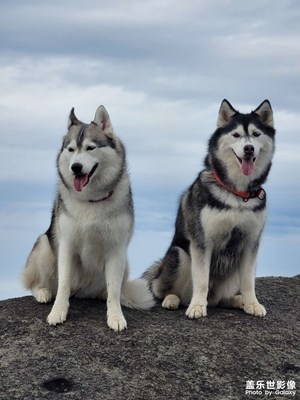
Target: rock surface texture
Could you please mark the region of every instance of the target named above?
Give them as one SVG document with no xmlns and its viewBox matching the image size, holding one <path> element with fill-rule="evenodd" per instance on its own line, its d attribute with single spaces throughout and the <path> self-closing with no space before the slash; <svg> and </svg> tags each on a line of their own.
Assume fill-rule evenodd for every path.
<svg viewBox="0 0 300 400">
<path fill-rule="evenodd" d="M 124 309 L 124 313 L 128 323 L 128 329 L 120 333 L 113 332 L 106 325 L 106 304 L 96 300 L 71 300 L 68 320 L 62 325 L 55 327 L 47 325 L 46 319 L 52 305 L 39 304 L 31 297 L 16 298 L 0 302 L 1 333 L 0 354 L 1 363 L 0 378 L 0 400 L 19 399 L 78 399 L 82 400 L 105 399 L 137 399 L 146 400 L 199 399 L 218 400 L 267 398 L 263 395 L 246 395 L 246 381 L 253 381 L 256 385 L 258 381 L 294 381 L 296 386 L 295 396 L 272 393 L 272 399 L 300 398 L 300 351 L 299 347 L 300 329 L 300 275 L 293 278 L 270 277 L 256 279 L 257 297 L 268 311 L 265 318 L 252 317 L 239 310 L 208 309 L 208 317 L 198 320 L 186 319 L 184 307 L 174 311 L 167 311 L 158 306 L 148 312 Z"/>
</svg>

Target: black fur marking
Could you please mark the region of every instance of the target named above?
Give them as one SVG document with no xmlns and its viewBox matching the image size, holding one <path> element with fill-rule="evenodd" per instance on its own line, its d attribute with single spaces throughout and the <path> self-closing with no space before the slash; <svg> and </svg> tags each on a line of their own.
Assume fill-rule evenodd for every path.
<svg viewBox="0 0 300 400">
<path fill-rule="evenodd" d="M 86 131 L 87 125 L 85 124 L 83 124 L 80 129 L 77 135 L 77 139 L 76 140 L 78 149 L 79 148 L 81 148 L 83 143 L 85 134 L 85 129 Z"/>
<path fill-rule="evenodd" d="M 69 128 L 73 125 L 78 125 L 80 123 L 76 116 L 75 117 L 74 106 L 71 110 L 69 118 L 70 119 L 69 124 Z"/>
<path fill-rule="evenodd" d="M 272 138 L 274 137 L 275 133 L 275 129 L 271 127 L 264 124 L 261 120 L 259 116 L 254 112 L 247 114 L 238 113 L 232 117 L 229 123 L 223 127 L 218 128 L 214 133 L 209 142 L 216 143 L 221 136 L 230 132 L 234 130 L 239 125 L 243 126 L 243 128 L 246 134 L 249 134 L 248 128 L 250 124 L 254 124 L 257 128 Z"/>
<path fill-rule="evenodd" d="M 65 180 L 59 168 L 59 159 L 62 152 L 65 146 L 64 147 L 64 142 L 63 145 L 61 152 L 58 155 L 56 159 L 56 165 L 59 177 L 64 186 L 69 190 L 70 190 L 70 187 Z M 70 141 L 66 142 L 69 143 L 69 142 Z"/>
<path fill-rule="evenodd" d="M 267 166 L 267 167 L 264 172 L 260 175 L 260 177 L 256 179 L 251 182 L 251 186 L 248 187 L 248 191 L 254 191 L 258 189 L 264 182 L 266 182 L 268 176 L 272 165 L 271 161 Z"/>
<path fill-rule="evenodd" d="M 98 149 L 99 148 L 103 148 L 108 146 L 108 144 L 106 140 L 104 139 L 97 139 L 95 140 L 96 139 L 92 140 L 94 144 L 95 143 Z"/>
<path fill-rule="evenodd" d="M 214 184 L 214 182 L 207 184 L 203 183 L 201 177 L 201 172 L 195 181 L 192 185 L 189 191 L 188 200 L 190 204 L 189 205 L 193 208 L 195 212 L 200 211 L 203 207 L 207 206 L 218 209 L 223 210 L 230 209 L 231 207 L 221 201 L 210 192 L 208 185 Z"/>
<path fill-rule="evenodd" d="M 212 159 L 213 168 L 217 174 L 218 176 L 225 185 L 231 187 L 231 182 L 228 178 L 226 170 L 226 166 L 217 158 L 213 156 Z"/>
<path fill-rule="evenodd" d="M 70 187 L 65 180 L 61 172 L 60 171 L 59 169 L 58 172 L 58 173 L 61 181 L 65 187 L 69 190 L 70 190 Z"/>
<path fill-rule="evenodd" d="M 70 214 L 67 209 L 60 194 L 59 193 L 53 205 L 51 216 L 51 220 L 50 225 L 48 229 L 45 233 L 48 238 L 51 247 L 54 253 L 56 252 L 56 248 L 57 248 L 55 241 L 56 240 L 55 233 L 55 223 L 56 217 L 59 213 L 63 212 L 67 214 L 67 215 L 71 215 Z"/>
<path fill-rule="evenodd" d="M 223 248 L 214 250 L 212 256 L 211 261 L 210 274 L 212 277 L 221 279 L 227 276 L 236 270 L 239 266 L 244 246 L 245 236 L 241 230 L 237 228 L 233 228 L 227 242 Z"/>
<path fill-rule="evenodd" d="M 104 189 L 107 191 L 113 190 L 119 183 L 121 180 L 126 170 L 126 150 L 122 142 L 120 142 L 120 144 L 122 151 L 120 152 L 123 156 L 122 157 L 122 163 L 119 170 L 119 173 L 111 183 Z"/>
<path fill-rule="evenodd" d="M 35 248 L 37 248 L 40 242 L 40 238 L 42 237 L 39 236 L 33 246 L 32 250 L 33 252 Z"/>
<path fill-rule="evenodd" d="M 70 137 L 66 136 L 63 139 L 61 148 L 60 153 L 57 159 L 57 162 L 60 155 L 65 148 L 67 148 L 70 143 L 71 139 L 70 141 Z"/>
<path fill-rule="evenodd" d="M 255 124 L 257 127 L 259 129 L 271 138 L 273 139 L 275 135 L 276 131 L 274 128 L 263 123 L 259 116 L 254 112 L 250 113 L 251 117 L 252 117 L 250 122 Z"/>
<path fill-rule="evenodd" d="M 189 235 L 195 239 L 198 246 L 203 249 L 205 248 L 203 227 L 200 218 L 200 213 L 203 208 L 207 206 L 213 209 L 222 210 L 226 210 L 231 209 L 231 206 L 225 204 L 212 194 L 209 189 L 208 184 L 203 183 L 201 179 L 201 172 L 196 180 L 187 191 L 186 203 L 186 207 L 188 211 L 184 217 L 185 219 L 185 224 L 188 228 Z M 198 218 L 195 216 L 199 216 Z"/>
<path fill-rule="evenodd" d="M 99 139 L 93 140 L 93 144 L 94 142 L 98 148 L 109 147 L 113 148 L 111 149 L 116 149 L 116 145 L 114 139 L 106 135 L 105 136 L 103 139 Z"/>
<path fill-rule="evenodd" d="M 113 149 L 116 149 L 116 144 L 113 138 L 107 135 L 105 135 L 106 139 L 107 139 L 108 145 L 109 146 Z"/>
<path fill-rule="evenodd" d="M 254 207 L 252 211 L 254 212 L 258 212 L 263 210 L 266 206 L 266 199 L 262 200 L 256 207 Z"/>
<path fill-rule="evenodd" d="M 52 209 L 51 220 L 50 225 L 48 229 L 45 233 L 47 237 L 53 252 L 55 251 L 56 247 L 54 231 L 55 231 L 55 218 L 57 206 L 56 207 L 56 202 L 55 202 Z"/>
<path fill-rule="evenodd" d="M 88 175 L 88 176 L 90 179 L 96 170 L 99 164 L 100 163 L 96 163 L 93 167 Z"/>
<path fill-rule="evenodd" d="M 128 208 L 133 218 L 134 215 L 134 205 L 132 191 L 131 187 L 129 185 L 129 190 L 127 198 L 128 202 Z"/>
<path fill-rule="evenodd" d="M 170 248 L 175 246 L 180 248 L 186 252 L 188 254 L 190 254 L 190 242 L 187 238 L 184 232 L 184 219 L 181 205 L 180 205 L 177 216 L 175 226 L 175 233 L 173 239 L 171 243 Z"/>
<path fill-rule="evenodd" d="M 179 249 L 176 247 L 170 247 L 167 252 L 165 256 L 161 262 L 157 262 L 160 264 L 156 274 L 152 281 L 159 278 L 160 279 L 159 284 L 157 291 L 163 293 L 163 298 L 168 292 L 172 291 L 172 289 L 176 280 L 179 267 Z"/>
</svg>

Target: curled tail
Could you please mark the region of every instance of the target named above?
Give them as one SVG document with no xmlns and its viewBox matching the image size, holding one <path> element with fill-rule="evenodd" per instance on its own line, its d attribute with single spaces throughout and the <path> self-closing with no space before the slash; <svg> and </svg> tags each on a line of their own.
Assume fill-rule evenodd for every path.
<svg viewBox="0 0 300 400">
<path fill-rule="evenodd" d="M 127 307 L 146 310 L 151 308 L 155 305 L 155 301 L 151 292 L 149 289 L 147 281 L 144 279 L 137 279 L 125 282 L 122 289 L 121 300 L 121 304 Z"/>
</svg>

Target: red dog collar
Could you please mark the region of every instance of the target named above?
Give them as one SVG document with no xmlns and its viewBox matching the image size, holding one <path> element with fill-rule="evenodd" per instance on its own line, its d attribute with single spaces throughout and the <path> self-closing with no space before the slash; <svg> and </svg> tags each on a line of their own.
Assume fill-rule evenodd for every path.
<svg viewBox="0 0 300 400">
<path fill-rule="evenodd" d="M 249 199 L 253 198 L 257 198 L 261 200 L 264 200 L 266 197 L 266 193 L 264 189 L 262 187 L 257 190 L 258 191 L 252 192 L 244 192 L 229 188 L 230 187 L 227 187 L 219 177 L 215 171 L 214 172 L 213 170 L 212 175 L 217 182 L 224 188 L 228 191 L 234 194 L 239 197 L 241 197 L 246 203 Z"/>
</svg>

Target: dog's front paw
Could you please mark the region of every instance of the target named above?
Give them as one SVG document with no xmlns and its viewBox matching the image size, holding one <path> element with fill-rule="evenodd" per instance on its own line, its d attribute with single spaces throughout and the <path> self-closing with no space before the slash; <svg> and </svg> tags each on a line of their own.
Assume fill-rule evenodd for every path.
<svg viewBox="0 0 300 400">
<path fill-rule="evenodd" d="M 162 307 L 166 309 L 171 309 L 173 310 L 178 309 L 180 302 L 180 300 L 178 296 L 173 294 L 169 294 L 171 295 L 167 295 L 162 303 Z"/>
<path fill-rule="evenodd" d="M 207 310 L 205 305 L 195 304 L 191 304 L 188 308 L 186 312 L 186 316 L 189 318 L 194 319 L 198 319 L 198 318 L 207 316 Z"/>
<path fill-rule="evenodd" d="M 265 317 L 266 313 L 265 307 L 259 303 L 258 302 L 256 303 L 249 303 L 244 305 L 243 308 L 246 313 L 252 315 L 261 317 Z"/>
<path fill-rule="evenodd" d="M 54 306 L 52 310 L 50 313 L 47 318 L 47 323 L 48 321 L 49 325 L 56 325 L 62 323 L 66 320 L 68 309 L 69 308 L 54 308 Z"/>
<path fill-rule="evenodd" d="M 112 315 L 108 315 L 107 318 L 107 322 L 108 326 L 116 332 L 119 332 L 127 328 L 127 323 L 123 315 L 123 314 L 118 315 L 114 314 Z"/>
</svg>

